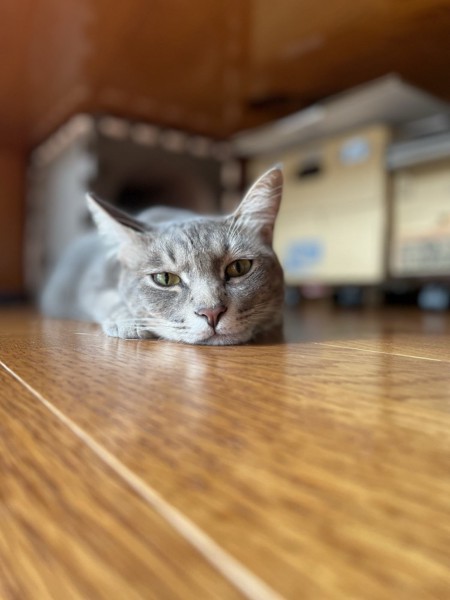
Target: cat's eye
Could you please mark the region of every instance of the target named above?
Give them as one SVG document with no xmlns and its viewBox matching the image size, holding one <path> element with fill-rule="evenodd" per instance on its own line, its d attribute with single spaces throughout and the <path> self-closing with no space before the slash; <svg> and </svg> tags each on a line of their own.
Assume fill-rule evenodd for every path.
<svg viewBox="0 0 450 600">
<path fill-rule="evenodd" d="M 226 278 L 233 278 L 240 277 L 246 274 L 250 271 L 252 265 L 252 261 L 247 259 L 239 259 L 229 264 L 225 270 Z"/>
<path fill-rule="evenodd" d="M 159 273 L 156 273 L 151 276 L 154 282 L 158 285 L 164 287 L 172 287 L 180 283 L 181 281 L 180 277 L 175 274 L 167 272 L 163 272 Z"/>
</svg>

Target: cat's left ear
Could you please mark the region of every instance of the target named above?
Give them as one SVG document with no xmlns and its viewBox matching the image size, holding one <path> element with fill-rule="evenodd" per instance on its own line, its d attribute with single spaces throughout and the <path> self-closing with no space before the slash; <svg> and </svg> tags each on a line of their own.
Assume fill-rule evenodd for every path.
<svg viewBox="0 0 450 600">
<path fill-rule="evenodd" d="M 142 223 L 135 219 L 91 193 L 87 193 L 86 198 L 87 204 L 100 234 L 110 246 L 119 248 L 123 243 L 137 241 L 140 233 L 145 233 L 146 229 Z"/>
<path fill-rule="evenodd" d="M 266 243 L 272 244 L 274 224 L 279 210 L 282 195 L 283 181 L 283 174 L 280 166 L 275 166 L 266 172 L 254 183 L 245 196 L 233 215 L 236 219 L 241 220 L 245 223 L 246 227 L 253 229 L 260 235 Z"/>
</svg>

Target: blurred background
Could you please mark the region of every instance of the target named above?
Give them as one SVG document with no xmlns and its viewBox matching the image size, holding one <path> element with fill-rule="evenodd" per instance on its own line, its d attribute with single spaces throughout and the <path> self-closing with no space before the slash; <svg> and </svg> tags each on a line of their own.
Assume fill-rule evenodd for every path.
<svg viewBox="0 0 450 600">
<path fill-rule="evenodd" d="M 447 309 L 450 305 L 450 6 L 449 0 L 336 0 L 325 2 L 309 0 L 129 0 L 123 3 L 100 0 L 2 0 L 0 24 L 0 301 L 13 302 L 35 295 L 66 245 L 90 226 L 83 197 L 88 188 L 132 213 L 148 205 L 164 203 L 210 213 L 232 210 L 247 185 L 268 166 L 282 160 L 287 186 L 274 242 L 286 274 L 288 303 L 295 304 L 303 298 L 329 298 L 345 307 L 377 303 L 416 303 L 424 309 Z"/>
</svg>

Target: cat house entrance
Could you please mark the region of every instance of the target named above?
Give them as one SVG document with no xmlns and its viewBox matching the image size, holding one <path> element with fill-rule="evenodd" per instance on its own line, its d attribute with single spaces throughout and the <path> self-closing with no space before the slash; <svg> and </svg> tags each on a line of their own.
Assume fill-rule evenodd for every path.
<svg viewBox="0 0 450 600">
<path fill-rule="evenodd" d="M 94 149 L 97 165 L 95 176 L 90 183 L 95 193 L 126 211 L 137 212 L 151 206 L 162 205 L 193 210 L 202 213 L 213 213 L 218 211 L 221 191 L 220 176 L 220 163 L 212 157 L 194 157 L 187 152 L 177 153 L 171 152 L 160 146 L 150 147 L 137 144 L 130 138 L 115 140 L 99 134 Z"/>
</svg>

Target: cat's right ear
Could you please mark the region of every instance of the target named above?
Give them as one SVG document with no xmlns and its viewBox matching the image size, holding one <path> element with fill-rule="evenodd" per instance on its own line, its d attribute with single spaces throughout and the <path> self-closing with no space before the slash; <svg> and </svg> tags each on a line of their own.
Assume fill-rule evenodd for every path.
<svg viewBox="0 0 450 600">
<path fill-rule="evenodd" d="M 233 215 L 236 220 L 245 223 L 246 227 L 253 230 L 257 234 L 267 243 L 272 244 L 274 224 L 279 210 L 282 195 L 283 181 L 282 165 L 276 165 L 263 174 L 259 178 L 251 187 Z"/>
<path fill-rule="evenodd" d="M 118 247 L 127 242 L 135 242 L 139 240 L 140 234 L 145 232 L 146 230 L 143 224 L 137 220 L 131 217 L 119 209 L 113 206 L 89 192 L 86 196 L 87 205 L 100 234 L 107 243 L 112 247 Z"/>
</svg>

